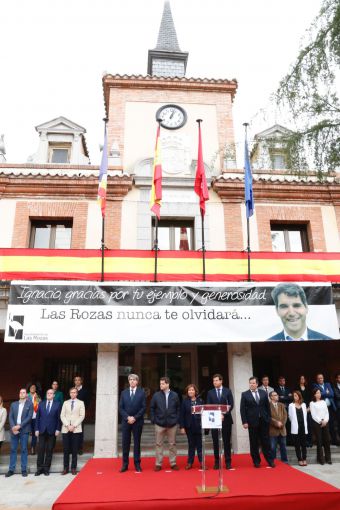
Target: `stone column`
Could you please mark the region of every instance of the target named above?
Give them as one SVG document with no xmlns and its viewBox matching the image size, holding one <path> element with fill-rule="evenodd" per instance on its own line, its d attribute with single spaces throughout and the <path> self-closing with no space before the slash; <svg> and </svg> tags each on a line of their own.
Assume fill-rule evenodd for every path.
<svg viewBox="0 0 340 510">
<path fill-rule="evenodd" d="M 109 458 L 118 456 L 118 366 L 119 344 L 98 344 L 97 367 L 97 382 L 96 405 L 95 436 L 94 457 Z"/>
<path fill-rule="evenodd" d="M 234 397 L 234 409 L 232 413 L 234 424 L 232 430 L 232 445 L 234 453 L 242 453 L 249 452 L 249 446 L 248 431 L 243 428 L 240 413 L 240 407 L 241 393 L 249 388 L 248 381 L 253 374 L 251 347 L 251 343 L 245 342 L 239 343 L 229 342 L 228 347 L 229 385 Z"/>
</svg>

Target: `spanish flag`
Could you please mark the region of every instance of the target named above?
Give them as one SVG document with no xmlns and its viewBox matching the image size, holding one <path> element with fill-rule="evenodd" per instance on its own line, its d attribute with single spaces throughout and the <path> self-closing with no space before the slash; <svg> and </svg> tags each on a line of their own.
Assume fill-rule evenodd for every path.
<svg viewBox="0 0 340 510">
<path fill-rule="evenodd" d="M 108 158 L 107 143 L 107 133 L 106 124 L 105 122 L 104 143 L 102 154 L 102 158 L 101 162 L 99 175 L 98 192 L 97 201 L 101 208 L 102 216 L 104 219 L 105 215 L 106 205 L 107 183 Z"/>
<path fill-rule="evenodd" d="M 160 125 L 158 125 L 156 140 L 155 152 L 153 168 L 151 193 L 150 200 L 150 208 L 154 213 L 157 217 L 159 221 L 160 218 L 160 211 L 162 196 L 162 170 L 160 152 Z"/>
</svg>

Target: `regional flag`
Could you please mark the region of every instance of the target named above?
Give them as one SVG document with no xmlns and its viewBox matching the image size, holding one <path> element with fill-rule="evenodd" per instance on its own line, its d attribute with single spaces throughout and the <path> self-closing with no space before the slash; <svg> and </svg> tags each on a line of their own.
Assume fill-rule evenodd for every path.
<svg viewBox="0 0 340 510">
<path fill-rule="evenodd" d="M 99 177 L 98 190 L 97 201 L 101 208 L 102 215 L 103 219 L 105 217 L 106 205 L 107 181 L 108 158 L 107 143 L 107 134 L 106 123 L 105 125 L 104 140 L 104 144 L 102 152 L 102 158 L 100 168 Z"/>
<path fill-rule="evenodd" d="M 245 140 L 245 168 L 244 166 L 245 174 L 245 195 L 246 215 L 247 219 L 253 215 L 254 211 L 253 187 L 252 182 L 252 173 L 249 155 L 247 140 Z"/>
<path fill-rule="evenodd" d="M 196 174 L 195 181 L 194 190 L 199 197 L 200 203 L 201 215 L 204 216 L 205 214 L 205 203 L 209 198 L 209 194 L 206 180 L 204 164 L 203 160 L 202 145 L 201 133 L 200 120 L 198 123 L 199 133 L 198 150 L 198 154 Z"/>
<path fill-rule="evenodd" d="M 153 167 L 152 180 L 152 184 L 150 200 L 150 208 L 154 213 L 157 217 L 159 221 L 160 217 L 160 211 L 162 196 L 162 171 L 160 149 L 160 125 L 158 125 L 156 140 L 155 153 Z"/>
</svg>

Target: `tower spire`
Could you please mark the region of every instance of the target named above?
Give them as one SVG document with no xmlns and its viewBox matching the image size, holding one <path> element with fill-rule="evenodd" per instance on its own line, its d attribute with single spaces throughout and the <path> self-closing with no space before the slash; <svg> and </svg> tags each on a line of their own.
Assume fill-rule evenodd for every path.
<svg viewBox="0 0 340 510">
<path fill-rule="evenodd" d="M 188 54 L 187 52 L 182 52 L 179 46 L 176 30 L 171 11 L 170 1 L 166 0 L 164 4 L 162 17 L 158 35 L 157 43 L 156 47 L 148 52 L 148 74 L 153 75 L 167 77 L 184 77 L 186 69 Z"/>
</svg>

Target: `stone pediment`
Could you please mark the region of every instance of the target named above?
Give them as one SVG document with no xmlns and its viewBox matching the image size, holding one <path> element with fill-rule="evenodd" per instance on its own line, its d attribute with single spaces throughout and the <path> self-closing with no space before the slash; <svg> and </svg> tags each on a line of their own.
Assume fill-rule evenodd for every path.
<svg viewBox="0 0 340 510">
<path fill-rule="evenodd" d="M 70 120 L 62 116 L 51 120 L 36 126 L 36 131 L 41 132 L 48 132 L 69 133 L 86 133 L 86 129 Z"/>
<path fill-rule="evenodd" d="M 285 127 L 278 124 L 276 124 L 271 127 L 255 135 L 255 139 L 278 138 L 285 136 L 286 136 L 292 133 L 292 131 Z"/>
</svg>

